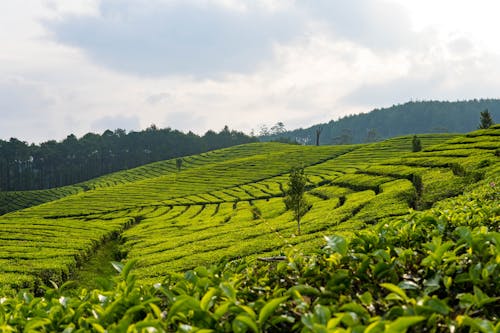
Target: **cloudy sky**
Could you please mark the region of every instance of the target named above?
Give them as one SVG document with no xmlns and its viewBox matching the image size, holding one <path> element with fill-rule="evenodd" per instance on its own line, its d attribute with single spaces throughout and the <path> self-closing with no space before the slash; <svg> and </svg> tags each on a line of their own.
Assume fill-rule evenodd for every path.
<svg viewBox="0 0 500 333">
<path fill-rule="evenodd" d="M 30 142 L 39 142 L 50 139 L 60 140 L 72 133 L 80 136 L 87 133 L 119 128 L 138 131 L 152 124 L 203 134 L 207 129 L 221 130 L 224 126 L 248 132 L 281 121 L 290 129 L 327 121 L 346 115 L 413 100 L 449 100 L 500 97 L 500 45 L 498 41 L 500 2 L 492 0 L 146 0 L 17 0 L 0 2 L 0 139 L 18 138 Z"/>
</svg>

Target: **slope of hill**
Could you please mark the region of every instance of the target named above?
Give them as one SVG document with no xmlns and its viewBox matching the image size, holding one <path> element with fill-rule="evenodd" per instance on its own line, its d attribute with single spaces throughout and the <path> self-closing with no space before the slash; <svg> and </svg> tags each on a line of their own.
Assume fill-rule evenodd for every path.
<svg viewBox="0 0 500 333">
<path fill-rule="evenodd" d="M 161 175 L 177 174 L 176 160 L 167 160 L 149 164 L 125 171 L 121 171 L 106 175 L 78 184 L 46 190 L 24 191 L 0 191 L 0 215 L 9 212 L 33 206 L 59 199 L 69 195 L 99 188 L 112 186 L 157 177 Z M 182 170 L 187 170 L 196 166 L 218 162 L 235 157 L 248 157 L 259 154 L 275 152 L 283 148 L 283 152 L 289 152 L 290 146 L 280 144 L 268 144 L 264 145 L 256 144 L 223 149 L 182 158 Z M 383 144 L 375 144 L 371 146 L 367 146 L 368 154 L 363 157 L 364 148 L 360 146 L 352 147 L 352 149 L 361 148 L 358 153 L 348 155 L 344 158 L 355 160 L 359 163 L 362 159 L 367 162 L 373 159 L 369 152 L 375 149 L 384 150 L 384 158 L 389 157 L 388 153 L 396 153 L 410 150 L 410 142 L 407 137 L 389 141 Z M 435 134 L 420 136 L 424 146 L 432 145 L 456 136 L 452 134 Z M 345 149 L 351 149 L 351 147 L 341 147 L 341 152 Z"/>
<path fill-rule="evenodd" d="M 488 109 L 495 123 L 500 121 L 500 100 L 496 99 L 479 100 L 461 101 L 453 102 L 431 101 L 411 102 L 380 109 L 375 109 L 368 113 L 347 116 L 335 121 L 324 124 L 319 124 L 308 128 L 289 131 L 275 135 L 261 137 L 261 141 L 269 141 L 280 137 L 312 145 L 316 143 L 316 130 L 321 129 L 320 144 L 345 144 L 377 141 L 396 136 L 427 133 L 465 133 L 477 129 L 480 117 L 480 112 Z"/>
<path fill-rule="evenodd" d="M 258 143 L 239 146 L 185 158 L 181 172 L 177 171 L 173 160 L 161 162 L 94 180 L 87 184 L 87 191 L 69 195 L 64 198 L 8 214 L 0 217 L 0 284 L 6 288 L 17 287 L 37 288 L 50 281 L 60 282 L 70 278 L 81 264 L 85 262 L 102 243 L 110 239 L 119 239 L 126 260 L 139 259 L 135 274 L 144 282 L 161 280 L 165 274 L 189 269 L 199 264 L 209 264 L 225 258 L 250 257 L 265 254 L 278 254 L 295 244 L 296 248 L 311 251 L 321 244 L 321 235 L 336 233 L 348 236 L 384 218 L 405 215 L 410 208 L 427 207 L 438 200 L 459 194 L 468 184 L 498 170 L 500 127 L 451 138 L 435 135 L 423 136 L 425 151 L 410 154 L 411 136 L 368 145 L 310 147 L 272 143 Z M 309 182 L 307 197 L 313 208 L 304 216 L 302 234 L 295 235 L 296 224 L 285 209 L 281 196 L 288 178 L 287 173 L 292 165 L 304 165 Z"/>
</svg>

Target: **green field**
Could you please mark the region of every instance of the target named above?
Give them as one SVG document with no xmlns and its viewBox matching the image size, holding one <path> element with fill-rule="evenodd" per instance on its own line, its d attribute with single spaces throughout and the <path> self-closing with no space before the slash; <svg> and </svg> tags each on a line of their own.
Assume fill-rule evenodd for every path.
<svg viewBox="0 0 500 333">
<path fill-rule="evenodd" d="M 11 202 L 31 207 L 0 216 L 0 284 L 5 288 L 27 287 L 35 289 L 52 281 L 59 283 L 71 278 L 103 243 L 118 238 L 124 260 L 139 259 L 135 272 L 142 282 L 160 281 L 167 273 L 186 271 L 200 265 L 213 263 L 223 258 L 237 258 L 279 254 L 292 246 L 312 252 L 321 245 L 322 236 L 337 233 L 347 236 L 384 218 L 403 215 L 413 208 L 425 208 L 442 199 L 459 194 L 466 186 L 484 176 L 479 165 L 494 164 L 499 160 L 494 154 L 499 141 L 499 128 L 485 132 L 478 131 L 467 136 L 447 135 L 421 135 L 424 151 L 411 154 L 411 137 L 400 137 L 373 144 L 342 146 L 303 146 L 274 143 L 253 143 L 186 157 L 179 172 L 173 160 L 155 163 L 127 171 L 123 171 L 69 187 L 44 191 L 4 193 L 17 198 Z M 286 211 L 282 198 L 289 171 L 292 166 L 303 166 L 308 180 L 307 199 L 313 206 L 304 217 L 302 235 L 296 235 L 296 224 L 290 212 Z"/>
<path fill-rule="evenodd" d="M 101 265 L 100 260 L 118 260 L 135 263 L 133 272 L 140 283 L 152 284 L 203 265 L 211 265 L 224 260 L 243 259 L 250 262 L 256 258 L 283 255 L 291 252 L 316 253 L 324 244 L 325 236 L 336 235 L 345 239 L 355 239 L 359 231 L 370 230 L 381 223 L 408 216 L 414 210 L 423 210 L 446 198 L 457 196 L 483 179 L 497 179 L 500 172 L 500 126 L 463 135 L 420 135 L 424 151 L 411 153 L 411 137 L 399 137 L 372 144 L 316 147 L 271 143 L 252 143 L 183 158 L 182 170 L 177 170 L 174 159 L 108 175 L 80 184 L 44 191 L 2 192 L 2 197 L 10 206 L 1 208 L 12 212 L 0 216 L 0 288 L 4 294 L 23 287 L 40 294 L 44 285 L 60 284 L 69 279 L 93 279 L 91 264 Z M 290 169 L 295 166 L 303 166 L 308 180 L 306 196 L 311 208 L 302 219 L 302 233 L 298 236 L 296 223 L 282 201 Z M 493 216 L 493 223 L 498 229 L 498 216 Z M 79 281 L 84 285 L 90 281 Z"/>
</svg>

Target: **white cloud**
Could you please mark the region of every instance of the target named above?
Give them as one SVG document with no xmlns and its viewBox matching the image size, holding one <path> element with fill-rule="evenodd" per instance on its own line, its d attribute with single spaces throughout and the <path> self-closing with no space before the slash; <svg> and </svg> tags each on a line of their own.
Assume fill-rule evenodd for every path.
<svg viewBox="0 0 500 333">
<path fill-rule="evenodd" d="M 71 15 L 58 20 L 46 21 L 45 25 L 50 31 L 56 41 L 80 49 L 96 63 L 121 72 L 155 77 L 174 74 L 190 75 L 198 77 L 211 76 L 227 72 L 252 72 L 261 61 L 269 59 L 272 55 L 272 47 L 275 42 L 286 42 L 301 32 L 301 20 L 297 20 L 293 12 L 267 11 L 252 7 L 242 11 L 236 11 L 231 8 L 210 3 L 186 1 L 182 2 L 123 0 L 108 0 L 100 3 L 99 15 Z"/>
</svg>

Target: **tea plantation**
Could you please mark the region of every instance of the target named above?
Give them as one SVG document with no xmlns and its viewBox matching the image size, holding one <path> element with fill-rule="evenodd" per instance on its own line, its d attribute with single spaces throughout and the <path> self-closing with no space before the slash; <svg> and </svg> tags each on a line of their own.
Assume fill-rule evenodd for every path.
<svg viewBox="0 0 500 333">
<path fill-rule="evenodd" d="M 243 332 L 282 331 L 324 332 L 500 332 L 500 232 L 499 222 L 500 182 L 500 126 L 463 135 L 420 135 L 424 151 L 411 153 L 411 137 L 400 137 L 373 144 L 317 147 L 267 143 L 254 143 L 185 157 L 179 171 L 174 160 L 159 162 L 63 188 L 44 191 L 1 193 L 11 212 L 0 216 L 0 287 L 0 328 L 4 331 L 174 331 L 191 332 L 232 331 Z M 119 244 L 113 259 L 120 275 L 112 280 L 102 280 L 100 290 L 70 289 L 65 282 L 79 277 L 80 268 L 92 259 L 97 251 L 111 241 Z M 292 166 L 303 166 L 308 180 L 306 197 L 312 208 L 303 216 L 300 236 L 291 212 L 286 210 L 282 197 Z"/>
</svg>

